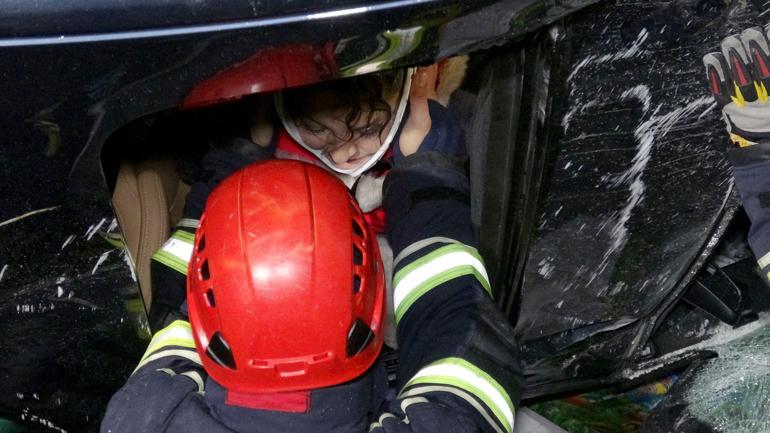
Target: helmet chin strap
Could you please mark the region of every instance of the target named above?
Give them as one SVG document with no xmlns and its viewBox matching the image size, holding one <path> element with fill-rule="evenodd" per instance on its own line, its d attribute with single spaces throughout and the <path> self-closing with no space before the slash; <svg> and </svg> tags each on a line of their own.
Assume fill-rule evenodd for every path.
<svg viewBox="0 0 770 433">
<path fill-rule="evenodd" d="M 406 71 L 400 99 L 396 111 L 394 121 L 387 136 L 378 150 L 366 161 L 357 167 L 350 169 L 344 169 L 336 167 L 334 163 L 323 151 L 310 147 L 303 141 L 299 132 L 295 124 L 287 115 L 285 109 L 281 92 L 276 93 L 274 100 L 278 116 L 283 126 L 287 132 L 294 140 L 324 163 L 328 168 L 338 175 L 339 178 L 350 187 L 360 175 L 377 163 L 387 151 L 397 134 L 405 113 L 409 98 L 413 68 L 406 69 Z"/>
</svg>

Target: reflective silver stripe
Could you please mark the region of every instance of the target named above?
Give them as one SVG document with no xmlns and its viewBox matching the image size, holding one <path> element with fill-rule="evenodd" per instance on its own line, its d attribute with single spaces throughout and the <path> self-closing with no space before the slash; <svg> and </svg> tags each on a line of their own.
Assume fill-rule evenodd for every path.
<svg viewBox="0 0 770 433">
<path fill-rule="evenodd" d="M 375 429 L 378 428 L 382 427 L 382 423 L 385 419 L 390 418 L 397 418 L 394 414 L 387 412 L 383 412 L 385 413 L 381 414 L 377 422 L 371 423 L 369 428 L 369 432 L 370 432 Z"/>
<path fill-rule="evenodd" d="M 423 368 L 408 381 L 404 388 L 422 384 L 429 385 L 449 385 L 468 392 L 480 400 L 490 409 L 507 433 L 512 433 L 515 409 L 508 394 L 497 381 L 485 372 L 466 360 L 459 358 L 444 358 Z"/>
<path fill-rule="evenodd" d="M 204 391 L 204 381 L 202 377 L 199 372 L 193 371 L 188 371 L 180 374 L 183 376 L 185 376 L 191 379 L 197 384 L 198 388 L 198 393 L 203 393 Z"/>
<path fill-rule="evenodd" d="M 467 275 L 473 275 L 491 296 L 491 287 L 483 262 L 476 249 L 463 244 L 456 243 L 441 247 L 424 256 L 417 259 L 405 266 L 396 273 L 393 283 L 394 289 L 393 299 L 396 324 L 400 321 L 406 312 L 419 298 L 432 289 L 455 278 Z"/>
<path fill-rule="evenodd" d="M 407 408 L 417 403 L 428 403 L 427 399 L 423 397 L 414 397 L 410 398 L 406 398 L 402 400 L 400 406 L 404 415 L 403 423 L 409 424 L 410 422 L 407 412 Z"/>
<path fill-rule="evenodd" d="M 187 371 L 178 375 L 184 376 L 189 378 L 195 382 L 198 389 L 197 393 L 204 394 L 204 382 L 202 377 L 199 372 L 193 371 Z M 172 377 L 178 374 L 169 368 L 163 368 L 155 370 L 157 371 L 163 372 L 167 374 Z"/>
<path fill-rule="evenodd" d="M 172 349 L 170 350 L 164 350 L 157 352 L 150 356 L 142 360 L 137 366 L 134 371 L 134 373 L 142 367 L 152 361 L 166 357 L 170 357 L 175 356 L 185 358 L 199 365 L 203 365 L 198 354 L 195 350 L 177 349 Z"/>
<path fill-rule="evenodd" d="M 459 241 L 450 238 L 442 237 L 430 237 L 416 242 L 410 245 L 400 252 L 396 257 L 393 264 L 393 269 L 397 268 L 398 264 L 406 257 L 421 249 L 436 243 L 445 243 L 449 244 L 460 243 Z"/>
<path fill-rule="evenodd" d="M 461 389 L 450 386 L 434 385 L 425 385 L 413 387 L 401 393 L 399 397 L 407 397 L 420 395 L 429 393 L 442 392 L 453 394 L 464 400 L 477 410 L 488 423 L 492 426 L 496 433 L 505 433 L 500 426 L 490 414 L 490 411 L 488 410 L 475 398 L 469 393 Z"/>
<path fill-rule="evenodd" d="M 187 270 L 189 262 L 191 258 L 194 244 L 194 234 L 188 232 L 183 230 L 177 230 L 172 235 L 160 249 L 154 254 L 152 258 L 157 261 L 187 276 Z"/>
<path fill-rule="evenodd" d="M 423 397 L 414 397 L 412 398 L 404 398 L 401 402 L 400 406 L 403 412 L 406 414 L 406 412 L 407 408 L 414 404 L 419 403 L 428 403 L 427 399 Z"/>
<path fill-rule="evenodd" d="M 175 225 L 178 227 L 183 227 L 187 228 L 196 229 L 199 227 L 200 221 L 196 219 L 188 218 L 184 218 L 179 220 L 179 222 Z"/>
<path fill-rule="evenodd" d="M 770 252 L 768 252 L 758 260 L 758 263 L 761 269 L 765 269 L 769 264 L 770 266 Z"/>
</svg>

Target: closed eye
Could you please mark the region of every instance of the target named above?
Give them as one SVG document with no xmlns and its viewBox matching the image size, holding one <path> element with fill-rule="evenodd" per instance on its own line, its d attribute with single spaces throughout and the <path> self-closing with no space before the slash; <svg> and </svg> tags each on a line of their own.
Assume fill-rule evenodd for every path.
<svg viewBox="0 0 770 433">
<path fill-rule="evenodd" d="M 354 130 L 355 135 L 362 136 L 370 136 L 379 135 L 382 130 L 384 125 L 378 124 L 371 124 L 364 127 L 360 128 Z"/>
</svg>

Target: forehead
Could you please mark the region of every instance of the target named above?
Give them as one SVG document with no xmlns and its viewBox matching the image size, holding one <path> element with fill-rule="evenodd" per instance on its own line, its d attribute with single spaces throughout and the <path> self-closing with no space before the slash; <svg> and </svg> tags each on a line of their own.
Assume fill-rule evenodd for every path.
<svg viewBox="0 0 770 433">
<path fill-rule="evenodd" d="M 325 91 L 310 91 L 304 99 L 305 107 L 301 111 L 301 117 L 317 118 L 318 117 L 327 117 L 344 118 L 351 110 L 351 104 L 346 102 L 344 98 L 331 92 Z"/>
<path fill-rule="evenodd" d="M 355 118 L 350 118 L 353 107 L 340 104 L 339 99 L 332 95 L 327 95 L 309 100 L 303 115 L 297 118 L 303 123 L 311 125 L 330 127 L 337 125 L 355 128 L 385 120 L 388 112 L 381 110 L 371 111 L 370 107 L 363 103 L 356 114 Z"/>
</svg>

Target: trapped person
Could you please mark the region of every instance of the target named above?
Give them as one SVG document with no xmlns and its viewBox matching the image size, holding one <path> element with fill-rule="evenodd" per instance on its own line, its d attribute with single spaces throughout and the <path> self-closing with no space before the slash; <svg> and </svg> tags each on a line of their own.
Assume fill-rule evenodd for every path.
<svg viewBox="0 0 770 433">
<path fill-rule="evenodd" d="M 208 194 L 220 182 L 234 171 L 251 162 L 275 157 L 302 160 L 327 168 L 351 188 L 369 223 L 381 234 L 385 227 L 385 213 L 381 205 L 381 185 L 394 160 L 403 158 L 402 147 L 410 154 L 424 141 L 432 147 L 457 156 L 465 153 L 458 124 L 449 111 L 435 100 L 442 99 L 458 87 L 464 74 L 465 62 L 454 60 L 443 67 L 443 81 L 438 79 L 439 65 L 416 69 L 387 71 L 294 89 L 277 94 L 275 98 L 277 114 L 273 114 L 263 98 L 251 115 L 250 126 L 232 136 L 220 137 L 220 144 L 204 155 L 202 176 L 192 187 L 185 204 L 184 215 L 171 237 L 153 256 L 152 267 L 153 294 L 149 317 L 151 328 L 157 330 L 170 320 L 181 317 L 179 310 L 185 295 L 185 278 L 190 255 L 192 238 Z M 385 265 L 390 269 L 392 254 L 384 236 L 378 236 Z M 388 331 L 388 345 L 395 347 L 394 328 Z"/>
<path fill-rule="evenodd" d="M 180 319 L 156 334 L 131 378 L 111 399 L 101 426 L 101 432 L 406 432 L 417 431 L 511 433 L 522 382 L 512 327 L 491 299 L 489 281 L 478 251 L 470 219 L 468 179 L 449 157 L 427 146 L 397 162 L 384 183 L 384 205 L 390 216 L 387 235 L 397 257 L 394 300 L 399 343 L 398 393 L 388 398 L 383 364 L 378 357 L 383 342 L 384 276 L 373 232 L 343 183 L 319 167 L 296 161 L 270 161 L 250 165 L 224 180 L 208 199 L 196 237 L 188 279 L 189 323 Z"/>
<path fill-rule="evenodd" d="M 770 279 L 770 104 L 768 96 L 770 85 L 770 52 L 768 36 L 762 28 L 754 27 L 724 39 L 721 44 L 721 52 L 709 53 L 703 59 L 710 88 L 717 102 L 721 106 L 728 133 L 733 146 L 728 149 L 728 155 L 733 167 L 736 188 L 751 223 L 748 240 L 765 278 Z"/>
</svg>

